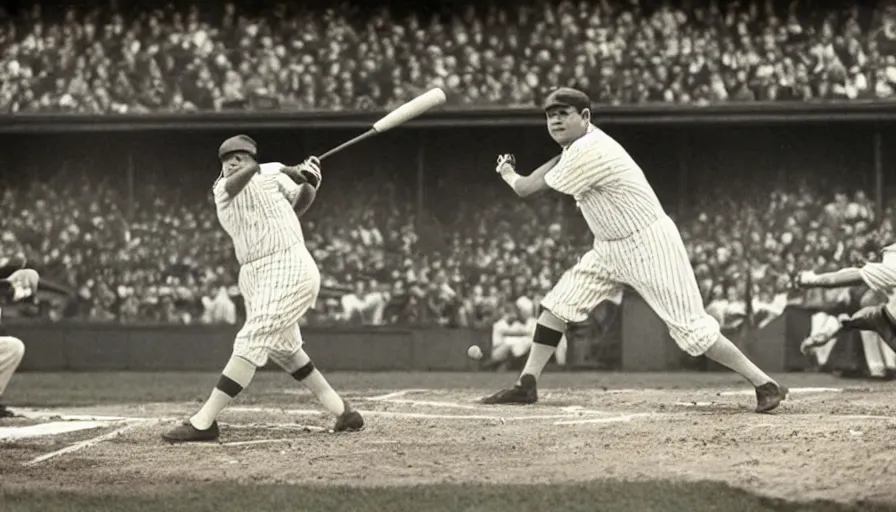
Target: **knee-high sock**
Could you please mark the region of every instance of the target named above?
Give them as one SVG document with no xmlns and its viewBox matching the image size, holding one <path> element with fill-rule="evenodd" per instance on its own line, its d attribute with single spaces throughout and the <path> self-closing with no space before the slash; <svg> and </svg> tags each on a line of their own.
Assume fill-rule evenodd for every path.
<svg viewBox="0 0 896 512">
<path fill-rule="evenodd" d="M 345 404 L 343 400 L 330 385 L 319 370 L 315 368 L 310 358 L 304 350 L 300 350 L 287 360 L 281 361 L 274 360 L 285 370 L 291 374 L 293 378 L 305 385 L 315 396 L 321 404 L 331 413 L 337 416 L 345 413 Z"/>
<path fill-rule="evenodd" d="M 198 412 L 190 419 L 191 425 L 200 430 L 205 430 L 209 428 L 223 409 L 230 403 L 233 398 L 249 385 L 256 371 L 256 367 L 248 361 L 240 357 L 233 356 L 227 363 L 217 384 L 208 399 Z"/>
<path fill-rule="evenodd" d="M 774 381 L 753 363 L 729 340 L 721 334 L 718 339 L 705 354 L 709 358 L 727 367 L 736 372 L 756 386 Z"/>
</svg>

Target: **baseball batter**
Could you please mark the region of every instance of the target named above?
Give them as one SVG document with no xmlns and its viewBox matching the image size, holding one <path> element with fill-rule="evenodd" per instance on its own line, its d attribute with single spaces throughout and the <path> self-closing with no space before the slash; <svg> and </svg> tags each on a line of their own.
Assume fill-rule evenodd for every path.
<svg viewBox="0 0 896 512">
<path fill-rule="evenodd" d="M 13 412 L 4 405 L 2 400 L 3 394 L 13 375 L 24 357 L 25 349 L 23 342 L 18 338 L 6 335 L 5 331 L 0 326 L 0 419 L 14 416 Z M 34 296 L 39 284 L 39 276 L 37 272 L 31 269 L 21 269 L 14 272 L 6 279 L 0 281 L 0 297 L 4 302 L 13 301 L 19 301 Z"/>
<path fill-rule="evenodd" d="M 360 430 L 364 425 L 361 415 L 355 411 L 334 391 L 303 349 L 303 342 L 298 322 L 308 309 L 315 305 L 320 287 L 320 274 L 304 242 L 303 231 L 295 211 L 302 187 L 299 183 L 308 183 L 316 190 L 321 181 L 319 162 L 314 156 L 296 167 L 287 167 L 277 162 L 258 165 L 256 144 L 249 136 L 239 135 L 224 141 L 218 150 L 223 170 L 212 188 L 219 222 L 232 239 L 240 268 L 238 285 L 245 302 L 247 319 L 235 339 L 233 352 L 208 400 L 197 413 L 181 425 L 163 434 L 163 438 L 170 442 L 213 441 L 220 436 L 216 418 L 235 396 L 248 386 L 258 368 L 264 366 L 269 358 L 310 389 L 326 409 L 336 417 L 335 431 Z"/>
<path fill-rule="evenodd" d="M 849 287 L 863 284 L 887 297 L 887 302 L 877 306 L 867 306 L 841 321 L 842 328 L 876 332 L 891 349 L 896 350 L 896 243 L 883 247 L 881 262 L 868 263 L 860 268 L 850 267 L 830 273 L 816 274 L 811 271 L 805 271 L 798 274 L 794 282 L 797 287 L 806 288 L 832 288 Z"/>
<path fill-rule="evenodd" d="M 551 189 L 574 197 L 595 238 L 593 248 L 565 273 L 542 301 L 543 311 L 539 318 L 527 362 L 516 385 L 483 399 L 484 404 L 529 404 L 537 401 L 536 382 L 566 330 L 568 323 L 581 322 L 601 302 L 619 294 L 626 283 L 634 288 L 664 321 L 677 344 L 691 356 L 704 355 L 735 371 L 754 385 L 757 399 L 756 412 L 765 412 L 775 409 L 786 396 L 787 390 L 754 365 L 731 341 L 721 335 L 719 324 L 705 310 L 685 247 L 675 224 L 666 214 L 640 167 L 619 143 L 591 123 L 590 98 L 576 89 L 562 88 L 551 93 L 546 100 L 545 109 L 548 132 L 563 149 L 561 154 L 526 176 L 516 173 L 513 155 L 499 155 L 496 171 L 520 197 Z"/>
</svg>

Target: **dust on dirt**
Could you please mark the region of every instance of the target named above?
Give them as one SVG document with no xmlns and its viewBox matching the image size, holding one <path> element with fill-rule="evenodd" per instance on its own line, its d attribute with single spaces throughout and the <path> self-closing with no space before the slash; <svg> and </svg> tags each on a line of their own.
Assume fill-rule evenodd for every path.
<svg viewBox="0 0 896 512">
<path fill-rule="evenodd" d="M 889 385 L 852 389 L 797 389 L 775 414 L 753 415 L 754 396 L 731 389 L 545 390 L 538 405 L 521 407 L 480 405 L 475 402 L 485 390 L 435 390 L 349 397 L 366 416 L 368 428 L 357 434 L 328 434 L 331 423 L 307 394 L 266 395 L 266 403 L 235 406 L 221 414 L 222 436 L 218 444 L 169 446 L 158 435 L 194 410 L 196 403 L 126 405 L 71 409 L 69 413 L 118 415 L 145 419 L 130 430 L 101 443 L 33 465 L 21 465 L 39 455 L 99 433 L 95 431 L 52 439 L 24 440 L 5 446 L 0 455 L 4 487 L 100 490 L 124 485 L 143 491 L 204 482 L 271 483 L 377 486 L 441 483 L 535 483 L 580 482 L 606 478 L 623 480 L 720 481 L 762 495 L 801 501 L 819 499 L 847 502 L 866 500 L 896 502 L 893 459 L 896 430 L 896 389 Z"/>
</svg>

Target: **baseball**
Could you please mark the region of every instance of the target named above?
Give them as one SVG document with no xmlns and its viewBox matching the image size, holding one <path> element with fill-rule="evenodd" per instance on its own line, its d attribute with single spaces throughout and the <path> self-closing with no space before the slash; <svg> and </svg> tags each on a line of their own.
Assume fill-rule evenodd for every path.
<svg viewBox="0 0 896 512">
<path fill-rule="evenodd" d="M 483 355 L 482 351 L 478 345 L 473 345 L 468 348 L 467 355 L 471 358 L 475 360 L 480 360 Z"/>
</svg>

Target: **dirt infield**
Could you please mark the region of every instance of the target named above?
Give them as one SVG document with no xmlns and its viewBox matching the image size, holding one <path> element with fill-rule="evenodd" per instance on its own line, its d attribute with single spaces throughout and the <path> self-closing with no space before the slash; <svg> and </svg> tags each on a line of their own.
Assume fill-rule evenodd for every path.
<svg viewBox="0 0 896 512">
<path fill-rule="evenodd" d="M 760 495 L 794 501 L 827 500 L 845 503 L 870 501 L 896 504 L 893 460 L 896 446 L 896 384 L 844 381 L 821 375 L 788 375 L 781 378 L 792 387 L 791 399 L 772 415 L 752 414 L 753 390 L 730 375 L 683 374 L 675 375 L 559 374 L 545 376 L 541 401 L 532 407 L 486 406 L 475 403 L 479 397 L 514 379 L 510 374 L 400 374 L 334 375 L 330 379 L 366 417 L 369 426 L 363 433 L 338 435 L 327 432 L 330 423 L 308 393 L 281 375 L 260 374 L 249 391 L 221 416 L 222 441 L 205 445 L 171 446 L 160 441 L 159 432 L 193 412 L 214 382 L 214 375 L 92 374 L 59 375 L 23 374 L 10 395 L 28 418 L 0 424 L 1 490 L 29 491 L 152 492 L 208 483 L 331 485 L 367 487 L 443 484 L 521 484 L 590 482 L 595 480 L 692 482 L 716 481 Z M 28 428 L 66 426 L 84 430 L 14 439 Z M 42 407 L 43 397 L 53 395 L 52 407 Z M 161 395 L 171 400 L 144 400 L 140 397 Z"/>
</svg>

